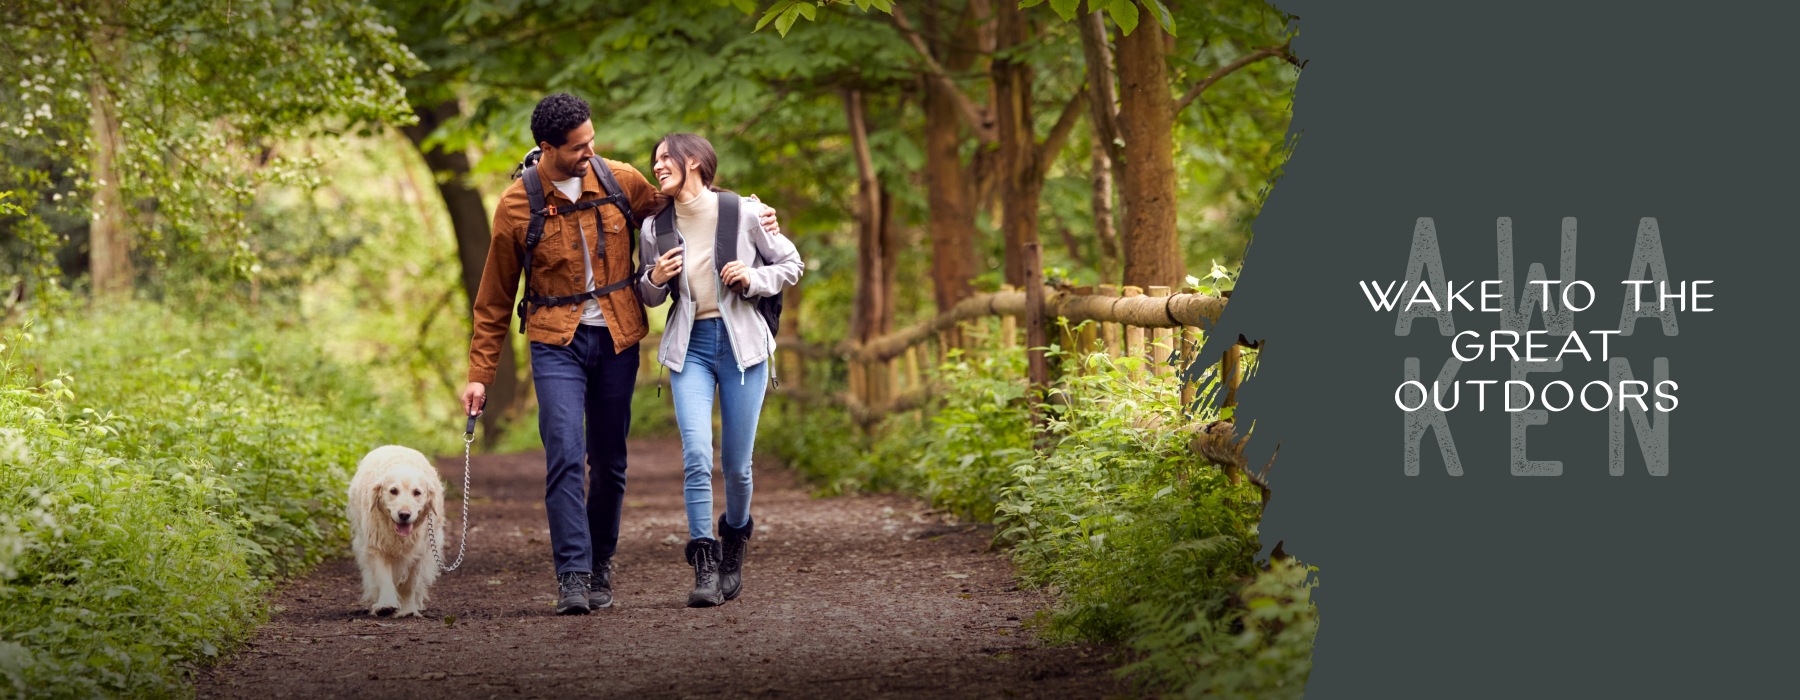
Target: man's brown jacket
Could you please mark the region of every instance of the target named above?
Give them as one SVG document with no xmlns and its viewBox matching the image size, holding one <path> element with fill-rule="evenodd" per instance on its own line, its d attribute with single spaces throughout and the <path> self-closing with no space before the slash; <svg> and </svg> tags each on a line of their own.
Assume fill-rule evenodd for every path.
<svg viewBox="0 0 1800 700">
<path fill-rule="evenodd" d="M 550 297 L 572 295 L 586 290 L 581 257 L 583 248 L 576 236 L 585 234 L 597 287 L 623 280 L 636 269 L 631 256 L 632 234 L 617 207 L 607 205 L 546 218 L 542 237 L 533 254 L 532 283 L 537 294 Z M 468 381 L 493 384 L 500 349 L 512 325 L 516 291 L 519 287 L 524 239 L 530 219 L 528 200 L 522 181 L 514 181 L 504 192 L 495 213 L 491 243 L 473 310 L 473 330 Z M 616 351 L 623 353 L 647 335 L 646 315 L 632 284 L 598 299 Z M 529 341 L 565 345 L 572 341 L 581 316 L 581 304 L 533 309 L 525 323 Z M 658 192 L 636 169 L 624 163 L 604 159 L 626 195 L 636 216 L 646 216 L 653 209 Z M 604 197 L 597 175 L 590 170 L 582 179 L 581 201 Z M 547 205 L 572 204 L 539 168 Z M 604 231 L 604 256 L 600 256 L 597 234 Z"/>
</svg>

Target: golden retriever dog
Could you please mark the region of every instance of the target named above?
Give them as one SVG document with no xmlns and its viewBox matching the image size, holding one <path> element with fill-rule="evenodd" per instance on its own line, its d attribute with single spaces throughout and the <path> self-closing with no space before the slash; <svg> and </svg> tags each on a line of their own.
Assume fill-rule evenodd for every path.
<svg viewBox="0 0 1800 700">
<path fill-rule="evenodd" d="M 441 559 L 445 526 L 443 518 L 444 486 L 428 457 L 411 448 L 390 445 L 374 449 L 361 460 L 349 486 L 347 512 L 353 535 L 353 548 L 361 573 L 363 588 L 360 602 L 375 616 L 422 616 L 429 587 L 439 575 L 437 560 Z M 438 534 L 435 559 L 425 530 L 434 523 Z"/>
</svg>

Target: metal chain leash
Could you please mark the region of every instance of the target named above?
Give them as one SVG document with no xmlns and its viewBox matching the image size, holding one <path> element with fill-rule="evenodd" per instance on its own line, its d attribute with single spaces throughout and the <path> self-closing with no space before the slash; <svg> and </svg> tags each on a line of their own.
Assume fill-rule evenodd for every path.
<svg viewBox="0 0 1800 700">
<path fill-rule="evenodd" d="M 428 523 L 428 542 L 433 556 L 439 569 L 446 573 L 455 571 L 464 560 L 468 535 L 468 508 L 470 496 L 471 453 L 476 417 L 471 416 L 464 436 L 465 448 L 465 463 L 462 496 L 462 531 L 459 540 L 458 552 L 454 563 L 446 567 L 441 557 L 435 531 L 436 518 L 432 518 Z"/>
</svg>

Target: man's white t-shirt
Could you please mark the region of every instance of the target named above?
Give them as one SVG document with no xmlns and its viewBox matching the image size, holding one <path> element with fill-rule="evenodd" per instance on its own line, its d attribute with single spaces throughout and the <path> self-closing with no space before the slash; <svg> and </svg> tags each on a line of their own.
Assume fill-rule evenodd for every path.
<svg viewBox="0 0 1800 700">
<path fill-rule="evenodd" d="M 586 242 L 585 230 L 579 226 L 580 217 L 576 217 L 578 228 L 577 237 L 580 242 L 585 280 L 585 291 L 593 291 L 596 287 L 591 262 L 592 254 Z M 606 326 L 602 310 L 596 299 L 588 299 L 583 305 L 581 325 Z M 582 177 L 573 177 L 564 180 L 554 181 L 554 186 L 572 202 L 578 202 L 582 193 Z M 603 234 L 598 234 L 597 239 L 603 242 Z"/>
</svg>

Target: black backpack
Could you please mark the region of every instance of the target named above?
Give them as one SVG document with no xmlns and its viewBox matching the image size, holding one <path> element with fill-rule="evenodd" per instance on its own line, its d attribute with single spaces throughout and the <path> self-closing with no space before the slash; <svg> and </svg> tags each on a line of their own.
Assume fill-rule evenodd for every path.
<svg viewBox="0 0 1800 700">
<path fill-rule="evenodd" d="M 733 191 L 717 190 L 719 208 L 714 251 L 715 274 L 727 264 L 737 260 L 740 198 Z M 658 255 L 680 245 L 674 223 L 674 206 L 671 202 L 657 216 L 657 233 L 656 242 Z M 769 328 L 771 336 L 779 334 L 779 321 L 783 306 L 783 291 L 772 296 L 755 298 L 754 302 L 757 310 Z M 680 289 L 678 285 L 671 287 L 671 298 L 678 297 Z M 757 255 L 759 264 L 766 264 L 759 251 Z M 671 305 L 668 313 L 672 316 L 675 307 Z"/>
<path fill-rule="evenodd" d="M 548 297 L 537 294 L 530 283 L 535 248 L 542 239 L 545 220 L 549 217 L 569 214 L 610 204 L 618 208 L 625 218 L 632 255 L 637 253 L 639 221 L 631 209 L 629 200 L 609 168 L 599 156 L 590 157 L 590 167 L 598 177 L 606 196 L 600 199 L 581 202 L 562 208 L 548 206 L 536 165 L 541 151 L 535 148 L 526 156 L 514 175 L 522 180 L 527 195 L 530 220 L 521 255 L 525 281 L 523 298 L 519 301 L 517 312 L 520 322 L 520 333 L 525 333 L 528 315 L 538 309 L 584 303 L 589 299 L 601 297 L 635 284 L 641 268 L 635 268 L 622 280 L 585 292 L 559 297 Z M 605 237 L 602 231 L 597 233 L 597 252 L 604 266 L 605 252 Z"/>
</svg>

